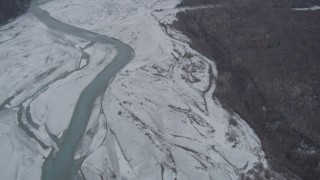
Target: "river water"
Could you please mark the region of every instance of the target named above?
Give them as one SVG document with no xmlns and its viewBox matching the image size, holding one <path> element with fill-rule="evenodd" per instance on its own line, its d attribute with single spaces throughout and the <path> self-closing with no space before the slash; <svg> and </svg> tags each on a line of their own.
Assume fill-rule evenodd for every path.
<svg viewBox="0 0 320 180">
<path fill-rule="evenodd" d="M 75 36 L 93 42 L 97 42 L 114 46 L 117 50 L 117 54 L 111 63 L 104 68 L 95 78 L 82 92 L 76 104 L 69 127 L 64 137 L 64 140 L 60 146 L 58 152 L 54 153 L 53 152 L 48 156 L 44 162 L 42 172 L 42 180 L 68 180 L 77 179 L 79 171 L 79 165 L 74 159 L 74 155 L 77 147 L 86 129 L 93 107 L 93 105 L 98 96 L 103 95 L 113 77 L 131 60 L 134 55 L 134 52 L 130 46 L 116 39 L 95 33 L 60 22 L 50 16 L 48 12 L 39 8 L 39 3 L 33 0 L 29 11 L 32 13 L 49 28 L 55 30 Z"/>
</svg>

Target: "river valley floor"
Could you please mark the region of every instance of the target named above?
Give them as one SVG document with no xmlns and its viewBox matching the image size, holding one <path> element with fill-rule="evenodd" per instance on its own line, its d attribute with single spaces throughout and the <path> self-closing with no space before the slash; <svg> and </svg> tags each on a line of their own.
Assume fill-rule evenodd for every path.
<svg viewBox="0 0 320 180">
<path fill-rule="evenodd" d="M 131 46 L 134 51 L 134 59 L 111 80 L 108 87 L 95 101 L 85 132 L 77 146 L 74 158 L 79 165 L 77 171 L 79 179 L 101 180 L 102 179 L 236 179 L 246 176 L 253 176 L 252 172 L 262 176 L 267 172 L 268 167 L 259 139 L 247 123 L 236 114 L 226 111 L 212 94 L 215 88 L 215 81 L 218 74 L 215 64 L 196 51 L 189 47 L 187 38 L 180 33 L 163 25 L 172 23 L 178 10 L 174 8 L 179 1 L 165 0 L 106 0 L 55 0 L 42 5 L 41 8 L 47 11 L 53 18 L 66 24 L 99 34 L 115 38 Z M 62 144 L 79 96 L 104 67 L 112 61 L 118 52 L 113 46 L 99 43 L 92 44 L 90 41 L 51 29 L 43 24 L 29 12 L 12 22 L 0 28 L 0 59 L 0 103 L 13 96 L 14 98 L 0 110 L 0 141 L 4 144 L 0 148 L 0 174 L 7 179 L 41 179 L 43 163 L 51 151 L 57 152 Z M 19 123 L 30 129 L 29 134 L 19 127 Z M 24 114 L 19 122 L 19 112 Z M 22 110 L 18 105 L 22 102 Z"/>
</svg>

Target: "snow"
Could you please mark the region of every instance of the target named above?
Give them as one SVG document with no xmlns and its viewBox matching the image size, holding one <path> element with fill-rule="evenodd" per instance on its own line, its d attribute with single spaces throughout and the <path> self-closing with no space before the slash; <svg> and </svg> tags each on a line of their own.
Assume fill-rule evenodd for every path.
<svg viewBox="0 0 320 180">
<path fill-rule="evenodd" d="M 179 0 L 55 0 L 41 6 L 58 20 L 81 28 L 116 38 L 130 45 L 135 50 L 135 57 L 114 79 L 103 96 L 97 99 L 85 134 L 77 150 L 75 159 L 85 158 L 80 169 L 87 179 L 149 179 L 238 179 L 241 173 L 246 173 L 259 162 L 268 167 L 259 139 L 247 123 L 236 114 L 226 111 L 212 94 L 215 88 L 215 80 L 218 74 L 214 63 L 191 48 L 186 37 L 180 33 L 170 28 L 166 30 L 158 23 L 167 24 L 172 23 L 178 10 L 174 9 Z M 0 111 L 1 124 L 1 141 L 7 145 L 1 148 L 1 168 L 10 161 L 13 165 L 7 166 L 10 170 L 0 168 L 0 174 L 6 173 L 6 179 L 12 179 L 19 165 L 19 178 L 26 174 L 29 179 L 40 179 L 42 158 L 48 156 L 48 150 L 42 149 L 34 140 L 29 140 L 18 128 L 16 121 L 16 111 L 14 107 L 45 85 L 47 88 L 33 99 L 25 102 L 24 107 L 30 103 L 32 119 L 41 128 L 32 130 L 39 139 L 47 145 L 56 147 L 55 142 L 49 137 L 49 133 L 61 139 L 70 121 L 74 106 L 81 92 L 103 67 L 109 63 L 116 53 L 113 47 L 97 44 L 82 50 L 89 55 L 90 59 L 83 58 L 81 49 L 91 43 L 72 36 L 49 30 L 28 13 L 0 29 L 4 31 L 0 37 L 0 100 L 15 96 L 10 106 L 12 110 Z M 11 141 L 21 147 L 13 152 L 15 159 L 10 160 Z M 66 72 L 73 72 L 65 78 L 59 79 L 50 84 L 45 84 Z M 55 70 L 36 81 L 40 73 L 49 72 L 53 67 Z M 4 134 L 15 129 L 18 138 L 14 135 L 8 137 Z M 10 111 L 11 116 L 1 114 Z M 21 160 L 27 161 L 24 165 L 20 165 Z M 14 28 L 5 30 L 11 26 Z"/>
<path fill-rule="evenodd" d="M 42 165 L 42 156 L 47 155 L 48 152 L 39 149 L 38 145 L 25 136 L 17 126 L 14 119 L 16 118 L 15 111 L 11 110 L 5 110 L 0 112 L 1 123 L 0 130 L 0 140 L 1 144 L 0 151 L 0 169 L 1 179 L 8 179 L 6 180 L 14 179 L 18 180 L 31 179 L 40 179 L 41 173 L 40 169 Z"/>
<path fill-rule="evenodd" d="M 313 7 L 305 8 L 293 8 L 294 11 L 313 11 L 320 10 L 320 6 L 314 5 Z"/>
<path fill-rule="evenodd" d="M 38 124 L 42 126 L 46 125 L 52 134 L 58 135 L 68 128 L 74 108 L 76 102 L 82 91 L 107 64 L 111 61 L 115 54 L 115 50 L 112 50 L 112 47 L 106 47 L 100 44 L 97 44 L 85 50 L 90 56 L 90 62 L 87 67 L 86 67 L 80 71 L 75 72 L 65 79 L 60 80 L 50 86 L 48 90 L 43 93 L 31 104 L 32 114 L 34 121 Z M 105 60 L 101 66 L 101 60 Z M 108 57 L 107 61 L 104 57 Z"/>
<path fill-rule="evenodd" d="M 43 6 L 50 14 L 61 21 L 89 30 L 117 38 L 133 47 L 136 57 L 124 70 L 119 73 L 107 90 L 102 104 L 107 120 L 107 128 L 114 133 L 110 134 L 117 139 L 117 143 L 107 150 L 124 156 L 132 169 L 121 171 L 124 160 L 116 162 L 109 160 L 110 155 L 101 153 L 99 147 L 96 153 L 92 153 L 84 162 L 81 169 L 87 172 L 87 179 L 91 174 L 99 174 L 110 179 L 110 170 L 104 170 L 100 167 L 93 173 L 94 168 L 89 168 L 93 162 L 100 162 L 102 158 L 104 163 L 115 166 L 112 171 L 118 178 L 139 179 L 161 179 L 161 167 L 165 176 L 187 179 L 207 179 L 211 178 L 224 179 L 236 179 L 240 173 L 244 173 L 250 169 L 257 163 L 262 163 L 267 166 L 259 139 L 247 124 L 239 116 L 226 112 L 216 99 L 211 97 L 215 87 L 214 78 L 218 75 L 214 64 L 188 46 L 186 37 L 170 29 L 170 35 L 175 38 L 169 37 L 161 27 L 159 21 L 165 24 L 172 23 L 175 19 L 174 14 L 178 11 L 173 9 L 178 1 L 111 1 L 97 1 L 86 2 L 78 1 L 56 1 Z M 104 149 L 106 145 L 114 144 L 114 139 L 106 138 L 100 147 Z M 232 118 L 237 122 L 237 126 L 233 128 L 228 121 Z M 80 14 L 75 9 L 81 9 L 90 6 Z M 121 144 L 121 153 L 116 149 L 117 145 Z M 158 9 L 167 9 L 164 11 L 154 11 Z M 231 133 L 233 137 L 233 142 L 229 137 Z"/>
<path fill-rule="evenodd" d="M 12 40 L 4 42 L 0 44 L 0 57 L 1 61 L 0 72 L 0 84 L 3 84 L 0 88 L 0 93 L 6 95 L 6 97 L 15 96 L 15 98 L 11 105 L 14 106 L 21 102 L 26 96 L 40 87 L 48 79 L 53 79 L 64 72 L 69 70 L 76 65 L 79 54 L 71 44 L 67 44 L 70 39 L 64 39 L 65 43 L 58 34 L 50 34 L 46 28 L 33 17 L 29 14 L 28 14 L 5 26 L 12 26 L 12 29 L 2 32 L 6 35 L 13 36 Z M 6 27 L 2 27 L 4 30 Z"/>
<path fill-rule="evenodd" d="M 0 47 L 0 95 L 0 103 L 14 95 L 14 99 L 6 107 L 11 109 L 0 111 L 1 114 L 10 110 L 10 116 L 0 116 L 1 130 L 0 141 L 3 145 L 0 149 L 1 168 L 0 173 L 4 179 L 40 179 L 41 173 L 41 167 L 44 159 L 48 154 L 50 149 L 44 149 L 33 139 L 27 136 L 25 132 L 19 128 L 17 121 L 17 107 L 21 102 L 25 109 L 30 103 L 30 111 L 33 122 L 39 126 L 39 128 L 31 128 L 30 131 L 41 141 L 46 145 L 57 147 L 47 132 L 60 138 L 68 127 L 75 104 L 81 92 L 104 67 L 112 60 L 116 53 L 114 47 L 103 45 L 98 43 L 83 50 L 83 51 L 89 55 L 89 59 L 81 59 L 81 50 L 89 43 L 81 39 L 58 32 L 49 30 L 34 17 L 29 12 L 14 21 L 2 27 L 1 26 Z M 84 64 L 80 62 L 84 60 L 89 63 Z M 21 120 L 26 123 L 25 119 Z"/>
</svg>

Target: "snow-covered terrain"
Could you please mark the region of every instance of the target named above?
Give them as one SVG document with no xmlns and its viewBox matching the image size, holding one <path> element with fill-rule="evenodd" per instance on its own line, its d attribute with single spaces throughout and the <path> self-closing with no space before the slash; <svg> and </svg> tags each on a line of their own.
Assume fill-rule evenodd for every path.
<svg viewBox="0 0 320 180">
<path fill-rule="evenodd" d="M 113 59 L 115 52 L 112 47 L 99 44 L 93 44 L 69 35 L 49 30 L 34 17 L 29 13 L 9 24 L 1 27 L 0 62 L 0 85 L 1 102 L 14 97 L 5 107 L 1 107 L 0 115 L 1 123 L 0 137 L 2 145 L 0 149 L 1 178 L 8 179 L 40 179 L 43 157 L 47 156 L 49 152 L 48 146 L 57 146 L 49 135 L 60 137 L 67 128 L 73 111 L 74 106 L 81 92 L 96 75 Z M 29 113 L 32 118 L 30 123 L 28 118 Z M 31 130 L 26 132 L 24 127 Z"/>
<path fill-rule="evenodd" d="M 242 173 L 252 172 L 253 168 L 259 165 L 268 166 L 258 138 L 249 126 L 236 114 L 227 112 L 212 94 L 215 88 L 215 80 L 218 74 L 214 63 L 189 47 L 188 40 L 182 35 L 165 25 L 174 21 L 176 0 L 55 0 L 41 6 L 52 16 L 62 22 L 94 32 L 116 38 L 130 45 L 135 50 L 135 57 L 115 78 L 106 91 L 103 97 L 97 99 L 85 134 L 74 157 L 83 161 L 80 169 L 84 177 L 91 180 L 110 179 L 239 179 Z M 73 36 L 48 29 L 29 13 L 1 28 L 0 42 L 0 103 L 14 95 L 11 105 L 5 105 L 8 109 L 0 111 L 0 140 L 4 144 L 0 149 L 0 174 L 7 179 L 40 179 L 43 160 L 49 153 L 51 147 L 58 148 L 59 142 L 68 126 L 76 102 L 81 92 L 105 65 L 111 61 L 115 53 L 112 47 L 99 44 L 94 44 Z M 28 112 L 27 107 L 31 109 L 25 116 L 32 116 L 32 123 L 28 122 L 28 117 L 22 118 L 23 123 L 33 127 L 31 131 L 35 138 L 31 138 L 19 127 L 17 118 L 20 111 Z M 83 57 L 84 52 L 90 57 L 90 61 Z M 107 57 L 108 61 L 102 61 Z M 66 74 L 66 77 L 58 78 Z"/>
<path fill-rule="evenodd" d="M 320 6 L 316 5 L 314 5 L 314 6 L 306 8 L 293 8 L 293 10 L 298 11 L 313 11 L 320 10 Z"/>
</svg>

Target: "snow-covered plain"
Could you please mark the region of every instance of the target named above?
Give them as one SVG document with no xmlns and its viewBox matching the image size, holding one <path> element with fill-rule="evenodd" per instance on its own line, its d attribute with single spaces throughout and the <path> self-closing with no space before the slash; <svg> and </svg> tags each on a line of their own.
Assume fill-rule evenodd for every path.
<svg viewBox="0 0 320 180">
<path fill-rule="evenodd" d="M 313 11 L 320 10 L 320 6 L 316 5 L 313 5 L 315 6 L 304 8 L 293 8 L 294 11 Z"/>
<path fill-rule="evenodd" d="M 259 163 L 266 164 L 259 140 L 247 124 L 235 114 L 230 114 L 222 108 L 217 99 L 211 96 L 215 86 L 216 69 L 213 63 L 189 47 L 185 38 L 180 33 L 169 30 L 159 25 L 173 22 L 176 10 L 172 9 L 179 1 L 166 0 L 158 1 L 135 0 L 106 1 L 98 0 L 89 1 L 70 0 L 68 1 L 54 1 L 43 6 L 54 17 L 65 23 L 117 38 L 133 47 L 136 55 L 134 60 L 121 72 L 117 76 L 107 90 L 100 107 L 103 111 L 96 110 L 97 114 L 102 113 L 96 126 L 88 127 L 88 131 L 94 133 L 92 142 L 97 148 L 88 149 L 87 158 L 83 161 L 82 170 L 85 176 L 90 179 L 110 178 L 147 179 L 235 179 Z M 170 31 L 171 38 L 166 32 Z M 99 138 L 100 145 L 96 144 Z M 88 137 L 93 135 L 88 132 Z M 101 123 L 105 128 L 101 129 Z"/>
<path fill-rule="evenodd" d="M 164 25 L 171 23 L 175 18 L 177 0 L 56 0 L 42 5 L 53 17 L 68 24 L 116 38 L 130 45 L 135 50 L 135 57 L 115 78 L 106 91 L 103 97 L 97 99 L 85 134 L 74 158 L 83 160 L 80 170 L 86 179 L 220 179 L 239 179 L 242 173 L 247 173 L 258 165 L 268 166 L 258 138 L 249 126 L 236 114 L 227 112 L 212 94 L 215 88 L 215 80 L 218 74 L 214 63 L 189 47 L 188 40 L 184 36 Z M 97 44 L 89 47 L 85 50 L 90 56 L 90 63 L 86 65 L 85 61 L 81 60 L 81 50 L 90 43 L 80 39 L 48 29 L 30 14 L 26 15 L 1 28 L 0 42 L 0 83 L 0 103 L 11 96 L 16 96 L 6 110 L 0 111 L 1 125 L 0 140 L 7 145 L 0 147 L 1 164 L 0 174 L 5 174 L 8 179 L 40 179 L 43 156 L 47 156 L 49 151 L 38 145 L 37 141 L 31 140 L 17 127 L 17 105 L 47 83 L 64 73 L 79 69 L 65 78 L 56 81 L 50 85 L 34 99 L 24 102 L 25 107 L 30 104 L 32 120 L 40 127 L 32 130 L 38 140 L 49 146 L 57 147 L 59 143 L 53 140 L 52 136 L 59 138 L 63 137 L 63 132 L 67 129 L 77 98 L 83 89 L 101 69 L 101 59 L 107 55 L 111 61 L 115 53 L 112 48 Z M 9 158 L 11 153 L 13 158 Z"/>
<path fill-rule="evenodd" d="M 0 38 L 0 83 L 0 101 L 1 103 L 13 96 L 14 98 L 0 110 L 0 141 L 2 145 L 0 148 L 0 153 L 1 179 L 40 179 L 41 175 L 41 168 L 44 158 L 49 155 L 50 150 L 49 146 L 57 147 L 56 141 L 50 137 L 61 138 L 63 132 L 67 129 L 76 102 L 81 92 L 104 67 L 112 60 L 116 53 L 113 47 L 100 44 L 92 44 L 84 40 L 62 33 L 50 30 L 29 13 L 0 28 L 1 33 Z M 30 123 L 28 120 L 29 114 L 32 118 Z M 27 127 L 28 131 L 20 126 Z M 18 119 L 21 113 L 21 121 Z M 40 146 L 37 142 L 41 142 Z"/>
</svg>

